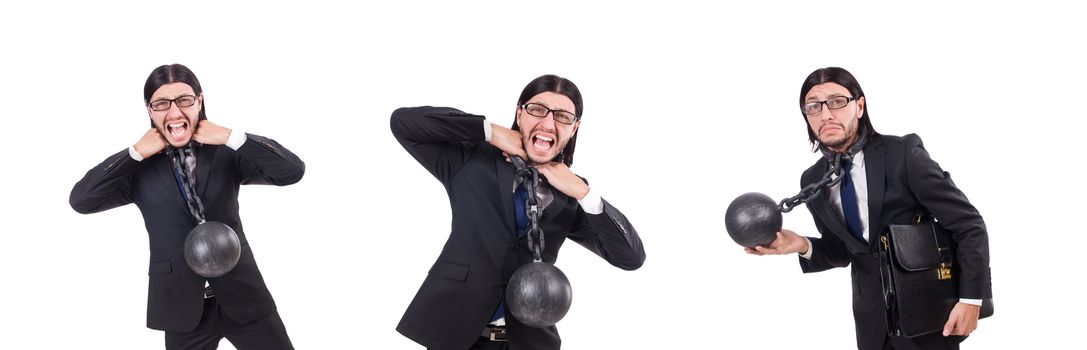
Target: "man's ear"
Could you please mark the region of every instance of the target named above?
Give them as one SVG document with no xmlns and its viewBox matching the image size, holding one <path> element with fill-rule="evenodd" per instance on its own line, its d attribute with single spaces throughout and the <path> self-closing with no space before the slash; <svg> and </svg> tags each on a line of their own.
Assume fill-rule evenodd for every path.
<svg viewBox="0 0 1087 350">
<path fill-rule="evenodd" d="M 519 106 L 515 110 L 515 124 L 518 128 L 519 129 L 521 128 L 520 124 L 521 118 L 520 119 L 522 110 Z"/>
</svg>

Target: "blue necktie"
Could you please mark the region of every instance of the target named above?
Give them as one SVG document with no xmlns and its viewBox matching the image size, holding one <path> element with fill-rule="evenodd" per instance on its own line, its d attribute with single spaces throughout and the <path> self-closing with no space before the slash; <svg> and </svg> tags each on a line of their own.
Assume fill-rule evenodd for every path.
<svg viewBox="0 0 1087 350">
<path fill-rule="evenodd" d="M 528 197 L 526 189 L 522 186 L 518 185 L 513 195 L 513 201 L 515 216 L 515 227 L 517 238 L 519 238 L 524 235 L 528 223 L 528 219 L 526 213 L 526 202 Z"/>
<path fill-rule="evenodd" d="M 516 237 L 519 238 L 525 234 L 528 221 L 526 213 L 526 202 L 528 197 L 527 192 L 522 184 L 518 184 L 513 195 L 513 206 L 515 214 L 515 225 Z M 492 316 L 491 323 L 503 317 L 504 317 L 504 302 L 500 302 L 498 307 Z"/>
<path fill-rule="evenodd" d="M 856 190 L 852 181 L 850 173 L 852 166 L 852 160 L 843 161 L 843 175 L 840 188 L 840 192 L 843 214 L 848 230 L 856 237 L 862 241 L 865 241 L 862 230 L 858 207 Z"/>
</svg>

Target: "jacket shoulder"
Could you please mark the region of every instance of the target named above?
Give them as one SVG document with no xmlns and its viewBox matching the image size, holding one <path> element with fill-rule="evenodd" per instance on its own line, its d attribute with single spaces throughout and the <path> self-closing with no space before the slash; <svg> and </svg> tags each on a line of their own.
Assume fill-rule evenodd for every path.
<svg viewBox="0 0 1087 350">
<path fill-rule="evenodd" d="M 917 145 L 921 144 L 921 138 L 917 135 L 912 133 L 901 136 L 893 135 L 877 135 L 874 139 L 873 145 L 881 147 L 888 147 L 894 149 L 900 149 L 904 148 L 908 145 Z"/>
</svg>

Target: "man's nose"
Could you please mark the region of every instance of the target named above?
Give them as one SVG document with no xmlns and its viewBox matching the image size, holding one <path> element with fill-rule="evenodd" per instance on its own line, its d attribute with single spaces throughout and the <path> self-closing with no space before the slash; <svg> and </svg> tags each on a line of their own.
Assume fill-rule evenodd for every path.
<svg viewBox="0 0 1087 350">
<path fill-rule="evenodd" d="M 171 108 L 167 109 L 167 115 L 166 113 L 167 118 L 181 116 L 183 116 L 183 114 L 180 109 L 180 108 L 175 102 L 171 102 L 170 107 Z"/>
<path fill-rule="evenodd" d="M 553 130 L 556 129 L 556 123 L 555 119 L 556 115 L 555 116 L 555 111 L 549 111 L 547 115 L 539 122 L 549 130 Z"/>
<path fill-rule="evenodd" d="M 825 107 L 825 103 L 820 110 L 818 114 L 820 120 L 826 121 L 830 121 L 834 119 L 834 115 L 832 114 L 831 109 L 826 106 Z"/>
</svg>

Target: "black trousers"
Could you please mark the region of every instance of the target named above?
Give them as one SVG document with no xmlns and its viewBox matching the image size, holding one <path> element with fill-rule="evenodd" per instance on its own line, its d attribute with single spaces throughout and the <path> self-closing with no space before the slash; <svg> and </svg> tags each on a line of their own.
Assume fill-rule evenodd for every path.
<svg viewBox="0 0 1087 350">
<path fill-rule="evenodd" d="M 245 324 L 240 324 L 233 321 L 221 310 L 214 297 L 205 300 L 203 313 L 199 324 L 196 329 L 188 332 L 165 332 L 165 344 L 167 350 L 210 350 L 217 349 L 220 340 L 225 337 L 239 350 L 251 350 L 275 349 L 294 350 L 293 346 L 290 341 L 282 321 L 277 311 L 255 321 Z"/>
<path fill-rule="evenodd" d="M 956 336 L 944 337 L 941 332 L 937 332 L 913 338 L 897 337 L 889 337 L 885 339 L 883 350 L 959 350 L 959 344 L 967 337 L 961 336 Z"/>
</svg>

